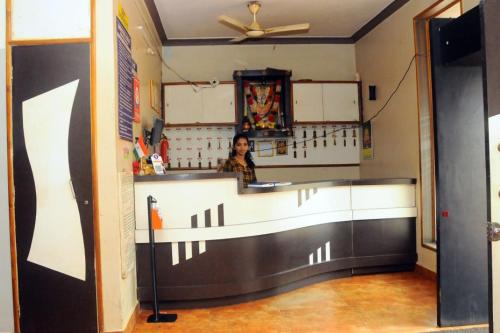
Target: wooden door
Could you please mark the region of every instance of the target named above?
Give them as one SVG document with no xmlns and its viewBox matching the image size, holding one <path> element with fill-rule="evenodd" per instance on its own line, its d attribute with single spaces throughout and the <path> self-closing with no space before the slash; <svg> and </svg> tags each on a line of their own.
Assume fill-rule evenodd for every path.
<svg viewBox="0 0 500 333">
<path fill-rule="evenodd" d="M 12 47 L 13 80 L 12 101 L 13 165 L 16 241 L 21 331 L 25 333 L 36 332 L 76 332 L 89 333 L 98 331 L 94 252 L 90 110 L 90 44 L 62 44 L 60 45 L 16 46 Z"/>
<path fill-rule="evenodd" d="M 482 3 L 480 7 L 481 11 L 482 26 L 483 46 L 483 68 L 485 87 L 485 106 L 488 118 L 489 168 L 489 199 L 490 208 L 488 221 L 492 223 L 500 224 L 500 93 L 500 22 L 497 15 L 500 11 L 500 2 L 496 1 L 488 1 Z M 490 238 L 488 245 L 489 283 L 489 318 L 490 332 L 500 332 L 500 258 L 500 235 L 494 238 Z"/>
<path fill-rule="evenodd" d="M 323 121 L 322 89 L 322 83 L 293 83 L 292 87 L 293 91 L 293 118 L 295 122 L 300 122 Z"/>
<path fill-rule="evenodd" d="M 359 111 L 360 113 L 358 98 L 358 83 L 323 83 L 323 97 L 324 119 L 326 121 L 359 121 Z"/>
<path fill-rule="evenodd" d="M 436 155 L 436 180 L 437 196 L 436 200 L 437 224 L 438 309 L 438 326 L 454 326 L 485 323 L 488 317 L 488 280 L 486 227 L 488 206 L 487 199 L 487 190 L 485 113 L 483 103 L 482 67 L 478 57 L 474 56 L 452 63 L 442 64 L 442 56 L 446 43 L 440 35 L 447 20 L 438 19 L 430 21 L 431 43 Z"/>
</svg>

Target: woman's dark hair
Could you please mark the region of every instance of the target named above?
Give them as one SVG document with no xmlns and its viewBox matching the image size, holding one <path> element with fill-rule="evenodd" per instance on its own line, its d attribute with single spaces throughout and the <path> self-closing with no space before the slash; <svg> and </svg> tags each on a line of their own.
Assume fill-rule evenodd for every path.
<svg viewBox="0 0 500 333">
<path fill-rule="evenodd" d="M 246 140 L 249 147 L 249 149 L 246 153 L 244 158 L 247 164 L 250 168 L 254 168 L 255 166 L 254 161 L 253 163 L 252 157 L 250 151 L 250 146 L 249 139 L 247 135 L 243 133 L 237 133 L 233 138 L 232 148 L 231 157 L 237 156 L 236 155 L 235 147 L 238 141 L 242 138 Z"/>
</svg>

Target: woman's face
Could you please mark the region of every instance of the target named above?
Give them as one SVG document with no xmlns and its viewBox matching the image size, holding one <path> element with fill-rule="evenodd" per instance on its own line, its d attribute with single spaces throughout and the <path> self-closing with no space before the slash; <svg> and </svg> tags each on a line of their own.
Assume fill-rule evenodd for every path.
<svg viewBox="0 0 500 333">
<path fill-rule="evenodd" d="M 244 157 L 249 148 L 248 145 L 248 141 L 244 138 L 239 138 L 235 146 L 236 155 L 240 157 Z"/>
</svg>

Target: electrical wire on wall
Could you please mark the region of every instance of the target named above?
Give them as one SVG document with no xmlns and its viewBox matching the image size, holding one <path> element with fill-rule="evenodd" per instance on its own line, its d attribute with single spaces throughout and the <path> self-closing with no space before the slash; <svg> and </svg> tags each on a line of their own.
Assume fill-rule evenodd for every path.
<svg viewBox="0 0 500 333">
<path fill-rule="evenodd" d="M 396 87 L 392 92 L 382 107 L 370 118 L 363 123 L 369 122 L 377 117 L 386 107 L 399 89 L 401 85 L 404 81 L 407 76 L 418 54 L 415 54 L 411 59 L 408 65 L 406 70 L 398 83 Z M 352 125 L 349 127 L 340 127 L 331 131 L 327 133 L 322 137 L 325 137 L 331 135 L 342 130 L 359 128 L 360 126 L 356 125 Z M 296 142 L 287 145 L 289 148 L 295 144 L 300 144 L 314 140 L 317 140 L 317 138 L 311 138 L 301 141 L 294 141 Z M 275 148 L 264 148 L 266 149 L 256 150 L 257 151 L 270 150 Z"/>
<path fill-rule="evenodd" d="M 147 47 L 148 53 L 152 55 L 156 55 L 159 59 L 163 66 L 173 73 L 182 81 L 186 83 L 190 84 L 194 91 L 198 92 L 200 89 L 207 88 L 213 88 L 220 83 L 216 80 L 212 80 L 209 84 L 205 85 L 201 85 L 192 81 L 187 79 L 180 74 L 173 68 L 169 66 L 163 57 L 161 48 L 154 46 L 161 43 L 151 43 L 146 33 L 145 29 L 142 26 L 138 29 L 142 32 L 141 36 L 143 40 Z M 135 4 L 141 17 L 143 22 L 145 23 L 145 27 L 149 36 L 156 36 L 154 35 L 146 22 L 148 22 L 144 13 L 144 4 L 141 0 L 140 2 L 136 1 Z"/>
</svg>

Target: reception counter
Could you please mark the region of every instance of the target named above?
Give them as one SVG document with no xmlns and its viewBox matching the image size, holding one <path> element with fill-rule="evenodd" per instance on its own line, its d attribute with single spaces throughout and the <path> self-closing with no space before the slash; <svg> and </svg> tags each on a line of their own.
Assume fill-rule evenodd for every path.
<svg viewBox="0 0 500 333">
<path fill-rule="evenodd" d="M 138 297 L 141 302 L 152 301 L 152 295 L 148 241 L 147 196 L 153 195 L 164 218 L 163 229 L 155 231 L 159 300 L 187 306 L 231 303 L 272 294 L 324 279 L 379 272 L 412 270 L 416 262 L 415 221 L 416 220 L 415 179 L 332 180 L 273 186 L 269 184 L 256 188 L 244 188 L 235 173 L 218 174 L 188 174 L 165 176 L 135 176 L 136 241 Z"/>
</svg>

